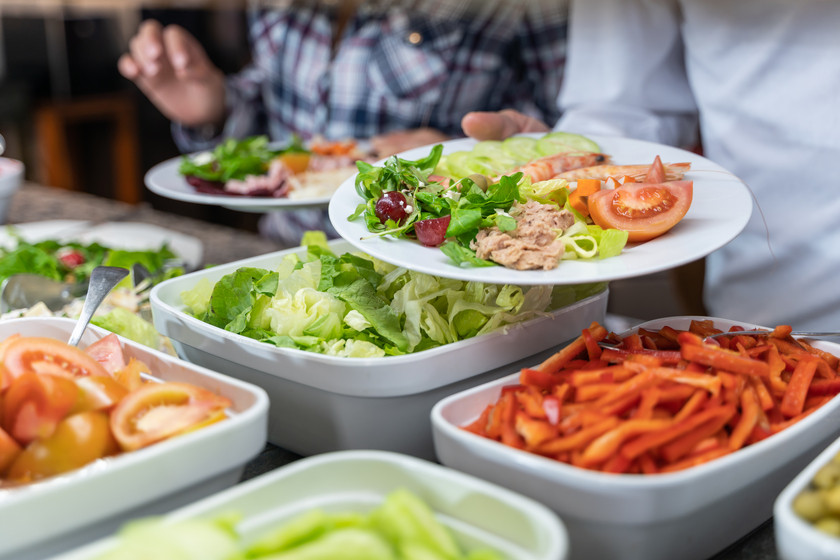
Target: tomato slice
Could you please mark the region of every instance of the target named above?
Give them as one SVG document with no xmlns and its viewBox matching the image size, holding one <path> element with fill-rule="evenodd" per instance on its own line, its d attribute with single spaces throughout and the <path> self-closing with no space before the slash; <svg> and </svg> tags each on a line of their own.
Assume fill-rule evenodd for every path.
<svg viewBox="0 0 840 560">
<path fill-rule="evenodd" d="M 208 390 L 185 383 L 173 382 L 164 383 L 148 383 L 125 396 L 113 410 L 111 416 L 111 428 L 122 449 L 128 451 L 138 449 L 168 438 L 205 426 L 225 418 L 225 409 L 231 406 L 231 401 Z"/>
<path fill-rule="evenodd" d="M 6 348 L 3 363 L 12 380 L 27 372 L 40 372 L 73 377 L 85 375 L 108 375 L 105 369 L 93 358 L 78 348 L 54 339 L 42 337 L 21 337 L 11 341 Z"/>
<path fill-rule="evenodd" d="M 5 395 L 2 418 L 2 425 L 18 442 L 25 445 L 37 438 L 49 437 L 54 431 L 58 423 L 70 412 L 76 401 L 79 391 L 74 381 L 66 377 L 33 373 L 29 372 L 15 378 Z"/>
<path fill-rule="evenodd" d="M 125 396 L 129 393 L 129 389 L 116 379 L 108 376 L 85 376 L 74 379 L 79 391 L 77 400 L 71 412 L 79 412 L 91 410 L 110 410 Z"/>
<path fill-rule="evenodd" d="M 588 208 L 594 223 L 605 229 L 620 229 L 629 232 L 628 241 L 633 242 L 647 241 L 663 234 L 675 226 L 686 214 L 691 204 L 693 191 L 693 181 L 672 181 L 653 184 L 641 183 L 627 184 L 611 190 L 604 189 L 590 195 L 588 199 Z"/>
<path fill-rule="evenodd" d="M 133 391 L 139 388 L 143 383 L 143 379 L 142 374 L 151 374 L 148 366 L 143 362 L 134 358 L 130 358 L 128 364 L 122 369 L 115 374 L 115 378 L 129 391 Z"/>
<path fill-rule="evenodd" d="M 85 348 L 85 352 L 104 367 L 108 373 L 113 374 L 122 369 L 127 365 L 121 344 L 116 334 L 111 333 Z"/>
<path fill-rule="evenodd" d="M 9 468 L 7 478 L 15 482 L 28 482 L 70 471 L 81 467 L 97 459 L 118 453 L 119 448 L 110 430 L 108 416 L 105 412 L 87 411 L 69 416 L 60 422 L 50 437 L 33 441 L 16 458 Z"/>
</svg>

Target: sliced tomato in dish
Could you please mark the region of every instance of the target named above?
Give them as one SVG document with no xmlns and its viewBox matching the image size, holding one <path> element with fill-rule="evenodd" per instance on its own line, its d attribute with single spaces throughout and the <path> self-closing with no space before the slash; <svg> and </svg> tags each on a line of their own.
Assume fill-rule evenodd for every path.
<svg viewBox="0 0 840 560">
<path fill-rule="evenodd" d="M 86 375 L 108 375 L 107 371 L 93 358 L 79 348 L 54 339 L 43 337 L 20 337 L 10 342 L 5 349 L 3 360 L 3 365 L 12 380 L 27 372 L 46 373 L 71 377 Z"/>
<path fill-rule="evenodd" d="M 7 472 L 7 478 L 15 482 L 28 482 L 56 475 L 79 468 L 98 459 L 119 453 L 119 448 L 110 430 L 107 412 L 87 411 L 69 416 L 60 422 L 50 437 L 33 441 L 15 458 Z"/>
<path fill-rule="evenodd" d="M 129 393 L 129 389 L 116 379 L 109 376 L 83 376 L 75 379 L 75 383 L 78 389 L 78 397 L 71 412 L 79 412 L 91 410 L 100 410 L 107 411 L 111 409 Z"/>
<path fill-rule="evenodd" d="M 653 184 L 642 183 L 626 184 L 614 189 L 604 189 L 589 195 L 588 202 L 589 213 L 595 224 L 605 229 L 620 229 L 629 232 L 628 241 L 633 242 L 647 241 L 665 233 L 679 223 L 690 208 L 693 192 L 693 181 L 672 181 Z"/>
<path fill-rule="evenodd" d="M 76 402 L 79 391 L 74 381 L 66 377 L 29 372 L 17 377 L 8 388 L 3 400 L 2 427 L 20 443 L 25 445 L 38 438 L 49 437 L 55 430 L 57 425 L 71 410 Z"/>
<path fill-rule="evenodd" d="M 165 383 L 148 383 L 125 396 L 113 410 L 111 414 L 111 428 L 122 449 L 126 451 L 135 450 L 157 442 L 216 422 L 225 418 L 225 409 L 232 405 L 230 400 L 203 388 L 180 382 L 167 382 Z"/>
<path fill-rule="evenodd" d="M 111 333 L 95 342 L 85 348 L 85 352 L 104 367 L 108 373 L 113 374 L 122 369 L 127 365 L 122 346 L 116 334 Z"/>
</svg>

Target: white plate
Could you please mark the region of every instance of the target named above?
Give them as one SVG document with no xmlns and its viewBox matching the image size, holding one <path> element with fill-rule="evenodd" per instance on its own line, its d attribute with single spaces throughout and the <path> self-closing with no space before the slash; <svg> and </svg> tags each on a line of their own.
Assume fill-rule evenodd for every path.
<svg viewBox="0 0 840 560">
<path fill-rule="evenodd" d="M 197 192 L 178 171 L 182 159 L 180 156 L 155 165 L 145 174 L 145 183 L 149 190 L 163 197 L 191 203 L 220 206 L 239 211 L 259 213 L 281 210 L 314 209 L 325 209 L 330 201 L 330 196 L 307 199 L 303 199 L 225 195 L 214 195 Z"/>
<path fill-rule="evenodd" d="M 430 274 L 465 280 L 525 285 L 568 284 L 608 281 L 645 275 L 673 268 L 701 258 L 726 244 L 741 232 L 752 213 L 752 200 L 748 189 L 738 178 L 711 161 L 688 151 L 649 142 L 615 137 L 590 136 L 616 164 L 643 164 L 651 162 L 659 154 L 663 162 L 691 162 L 692 170 L 685 177 L 694 181 L 693 202 L 687 214 L 675 228 L 663 236 L 647 242 L 628 245 L 619 256 L 602 260 L 584 261 L 563 261 L 553 270 L 518 271 L 500 266 L 490 267 L 459 267 L 438 249 L 425 247 L 415 241 L 385 237 L 371 237 L 362 217 L 351 222 L 347 219 L 364 200 L 355 192 L 355 175 L 340 186 L 329 205 L 329 217 L 337 232 L 362 251 L 387 262 Z M 470 138 L 444 142 L 444 153 L 471 149 L 476 142 Z M 401 157 L 412 160 L 426 156 L 431 148 L 427 146 L 404 152 Z"/>
<path fill-rule="evenodd" d="M 29 242 L 35 242 L 52 239 L 64 242 L 99 243 L 110 248 L 129 250 L 152 250 L 160 248 L 164 243 L 168 243 L 170 250 L 183 260 L 187 270 L 194 270 L 201 266 L 203 257 L 203 244 L 198 238 L 149 224 L 129 222 L 109 222 L 97 224 L 82 220 L 50 220 L 46 221 L 12 224 L 7 226 L 14 229 L 20 237 Z M 12 249 L 15 245 L 13 236 L 6 227 L 0 230 L 0 246 Z"/>
</svg>

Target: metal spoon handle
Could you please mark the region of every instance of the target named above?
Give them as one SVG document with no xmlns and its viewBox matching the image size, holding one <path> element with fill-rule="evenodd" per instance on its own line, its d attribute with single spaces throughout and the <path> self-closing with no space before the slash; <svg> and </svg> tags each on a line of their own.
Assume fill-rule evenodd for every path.
<svg viewBox="0 0 840 560">
<path fill-rule="evenodd" d="M 96 310 L 111 290 L 124 278 L 129 274 L 128 269 L 116 267 L 100 266 L 94 269 L 90 277 L 88 291 L 84 301 L 81 314 L 71 334 L 68 344 L 77 346 L 81 338 Z"/>
</svg>

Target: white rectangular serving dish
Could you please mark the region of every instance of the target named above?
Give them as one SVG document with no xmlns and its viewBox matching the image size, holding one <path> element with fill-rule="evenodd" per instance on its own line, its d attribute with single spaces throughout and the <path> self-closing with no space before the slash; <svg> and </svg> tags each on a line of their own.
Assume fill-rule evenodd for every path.
<svg viewBox="0 0 840 560">
<path fill-rule="evenodd" d="M 541 501 L 559 514 L 567 526 L 570 536 L 570 559 L 606 558 L 630 560 L 700 559 L 709 557 L 744 536 L 771 516 L 774 500 L 783 487 L 840 432 L 840 398 L 836 398 L 796 424 L 769 438 L 706 464 L 679 472 L 655 475 L 616 475 L 587 470 L 511 448 L 459 428 L 477 418 L 487 405 L 496 402 L 504 386 L 518 383 L 518 373 L 443 399 L 431 410 L 435 447 L 440 463 L 500 484 Z M 642 327 L 656 329 L 669 325 L 675 328 L 687 328 L 690 320 L 707 317 L 673 317 L 642 323 Z M 815 346 L 840 356 L 840 345 L 818 341 Z M 736 324 L 748 327 L 753 325 L 714 318 L 716 326 L 724 330 Z"/>
<path fill-rule="evenodd" d="M 268 398 L 262 389 L 194 365 L 125 339 L 120 339 L 127 358 L 133 357 L 147 363 L 156 379 L 186 382 L 208 389 L 230 399 L 233 404 L 226 420 L 142 449 L 95 462 L 80 469 L 36 483 L 0 491 L 0 560 L 20 560 L 42 558 L 109 534 L 125 521 L 134 517 L 165 512 L 233 485 L 240 479 L 245 464 L 264 448 L 267 428 Z M 0 321 L 0 341 L 15 333 L 67 340 L 75 324 L 75 320 L 62 318 L 25 318 Z M 110 333 L 90 325 L 79 346 L 83 348 Z"/>
<path fill-rule="evenodd" d="M 840 452 L 840 439 L 837 439 L 824 450 L 803 470 L 792 480 L 778 496 L 774 505 L 774 527 L 777 552 L 782 560 L 832 560 L 840 558 L 840 537 L 835 537 L 815 529 L 811 524 L 797 515 L 793 510 L 793 501 L 801 492 L 807 488 L 818 471 Z"/>
<path fill-rule="evenodd" d="M 153 289 L 150 296 L 155 326 L 163 334 L 170 338 L 179 356 L 190 361 L 263 387 L 270 396 L 272 404 L 269 414 L 269 442 L 303 455 L 343 449 L 379 449 L 402 452 L 426 458 L 434 458 L 429 413 L 433 405 L 445 396 L 506 374 L 515 362 L 521 367 L 532 365 L 551 353 L 561 343 L 574 338 L 593 321 L 604 321 L 608 294 L 607 290 L 540 318 L 484 335 L 409 355 L 374 358 L 349 358 L 323 355 L 291 348 L 279 348 L 207 324 L 186 313 L 180 295 L 203 278 L 213 282 L 243 266 L 274 269 L 286 254 L 305 251 L 299 248 L 264 255 L 192 273 L 163 282 Z M 331 242 L 331 247 L 338 255 L 353 248 L 343 241 Z"/>
<path fill-rule="evenodd" d="M 244 539 L 250 540 L 302 513 L 319 508 L 329 512 L 369 511 L 379 505 L 388 493 L 399 488 L 406 488 L 426 502 L 463 548 L 491 547 L 506 555 L 509 560 L 564 560 L 568 549 L 567 534 L 562 522 L 549 509 L 530 499 L 476 478 L 421 459 L 385 451 L 339 451 L 303 459 L 240 484 L 235 487 L 173 512 L 164 519 L 169 522 L 194 518 L 212 518 L 222 513 L 239 512 L 243 516 L 238 528 Z M 113 536 L 58 557 L 62 560 L 91 560 L 114 546 Z"/>
</svg>

